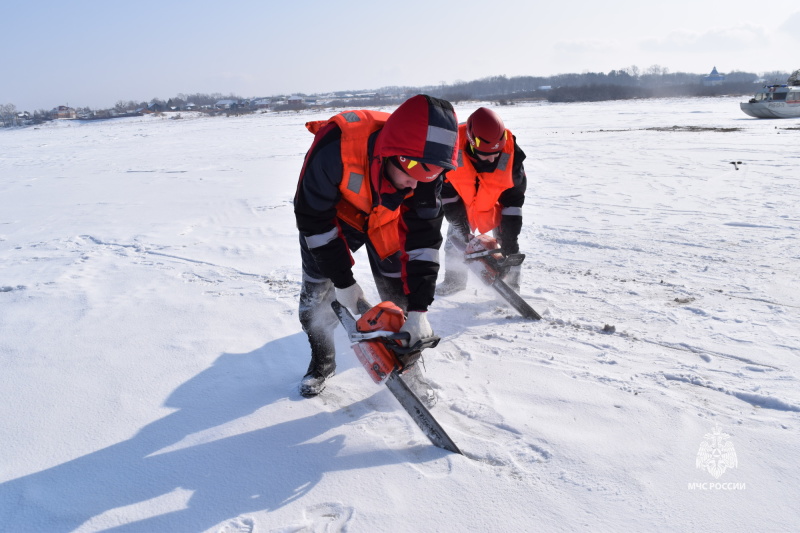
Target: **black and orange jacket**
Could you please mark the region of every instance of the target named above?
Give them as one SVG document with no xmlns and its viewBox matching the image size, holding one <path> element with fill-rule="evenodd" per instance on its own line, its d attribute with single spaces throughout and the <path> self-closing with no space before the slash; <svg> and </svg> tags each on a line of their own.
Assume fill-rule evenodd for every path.
<svg viewBox="0 0 800 533">
<path fill-rule="evenodd" d="M 466 239 L 471 232 L 487 233 L 495 229 L 504 249 L 512 253 L 518 252 L 518 237 L 522 227 L 522 207 L 524 203 L 527 186 L 527 177 L 523 165 L 526 155 L 519 147 L 514 136 L 508 131 L 508 137 L 513 142 L 507 142 L 500 156 L 493 162 L 482 161 L 469 155 L 470 148 L 466 140 L 465 125 L 460 125 L 460 147 L 458 159 L 459 167 L 454 171 L 447 173 L 442 194 L 445 215 L 449 223 L 454 226 L 459 234 Z"/>
<path fill-rule="evenodd" d="M 328 120 L 306 124 L 316 137 L 305 159 L 295 198 L 295 214 L 298 228 L 320 270 L 340 289 L 355 283 L 352 271 L 353 260 L 340 224 L 345 224 L 367 236 L 381 256 L 385 258 L 399 252 L 402 267 L 401 276 L 409 302 L 408 310 L 425 310 L 431 304 L 439 267 L 438 253 L 442 240 L 441 178 L 429 183 L 420 182 L 415 190 L 398 191 L 384 175 L 383 163 L 386 158 L 396 155 L 404 155 L 449 169 L 456 168 L 457 121 L 449 102 L 419 94 L 408 100 L 390 115 L 374 111 L 347 111 Z"/>
</svg>

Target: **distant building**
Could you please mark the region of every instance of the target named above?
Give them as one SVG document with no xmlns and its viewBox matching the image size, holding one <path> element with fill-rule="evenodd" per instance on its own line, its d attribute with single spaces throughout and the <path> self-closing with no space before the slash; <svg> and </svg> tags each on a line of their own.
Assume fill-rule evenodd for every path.
<svg viewBox="0 0 800 533">
<path fill-rule="evenodd" d="M 220 100 L 215 103 L 215 107 L 218 109 L 229 109 L 234 108 L 238 106 L 238 102 L 236 100 L 228 99 L 223 99 L 225 100 Z"/>
<path fill-rule="evenodd" d="M 59 119 L 77 119 L 77 113 L 75 109 L 65 106 L 58 106 L 51 111 L 54 118 Z"/>
<path fill-rule="evenodd" d="M 704 86 L 713 86 L 720 85 L 725 79 L 725 75 L 721 74 L 717 71 L 716 67 L 714 66 L 710 74 L 704 77 L 702 82 Z"/>
</svg>

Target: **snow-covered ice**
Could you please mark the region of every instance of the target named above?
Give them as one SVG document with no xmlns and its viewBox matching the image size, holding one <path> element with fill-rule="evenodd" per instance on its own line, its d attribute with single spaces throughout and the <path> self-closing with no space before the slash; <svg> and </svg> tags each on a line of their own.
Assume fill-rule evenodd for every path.
<svg viewBox="0 0 800 533">
<path fill-rule="evenodd" d="M 798 527 L 800 492 L 800 242 L 800 122 L 749 120 L 738 108 L 739 97 L 555 105 L 535 104 L 497 107 L 527 154 L 528 191 L 523 232 L 523 295 L 545 319 L 527 322 L 472 279 L 467 291 L 435 300 L 429 319 L 443 342 L 425 356 L 426 374 L 440 397 L 433 413 L 466 455 L 453 455 L 432 446 L 387 391 L 371 381 L 338 331 L 338 372 L 320 398 L 302 399 L 295 388 L 308 363 L 308 347 L 296 315 L 301 270 L 291 202 L 303 156 L 312 140 L 303 123 L 329 116 L 333 111 L 210 118 L 184 114 L 181 120 L 155 116 L 90 123 L 61 122 L 0 133 L 0 530 L 12 532 L 207 532 L 720 531 L 792 531 Z M 698 453 L 720 430 L 737 459 L 721 473 L 699 464 Z M 356 254 L 356 275 L 374 301 L 377 297 L 363 252 Z M 463 121 L 477 104 L 456 106 Z"/>
</svg>

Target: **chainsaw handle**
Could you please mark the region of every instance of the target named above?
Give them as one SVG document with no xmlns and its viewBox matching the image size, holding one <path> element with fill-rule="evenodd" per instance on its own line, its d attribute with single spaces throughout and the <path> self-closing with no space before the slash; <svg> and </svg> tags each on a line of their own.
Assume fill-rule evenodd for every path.
<svg viewBox="0 0 800 533">
<path fill-rule="evenodd" d="M 391 345 L 390 348 L 396 353 L 400 355 L 404 355 L 415 352 L 420 352 L 425 349 L 436 347 L 441 339 L 437 336 L 433 336 L 418 340 L 415 344 L 411 346 Z M 410 339 L 410 334 L 407 332 L 400 332 L 398 333 L 386 338 L 391 338 L 397 340 L 403 340 L 409 343 Z"/>
<path fill-rule="evenodd" d="M 357 308 L 358 312 L 362 314 L 368 311 L 372 306 L 372 305 L 363 298 L 362 298 L 357 301 Z"/>
<path fill-rule="evenodd" d="M 371 332 L 354 332 L 349 334 L 351 342 L 358 342 L 373 339 L 380 339 L 386 341 L 400 341 L 408 344 L 411 338 L 410 333 L 403 331 L 399 332 L 379 331 Z M 440 337 L 434 335 L 417 341 L 413 346 L 405 346 L 391 342 L 384 343 L 399 355 L 404 355 L 416 352 L 420 352 L 427 348 L 432 348 L 438 345 Z M 361 314 L 365 313 L 372 308 L 371 304 L 362 298 L 357 301 L 357 309 Z M 331 304 L 335 309 L 342 306 L 336 300 Z"/>
<path fill-rule="evenodd" d="M 465 261 L 472 261 L 490 257 L 495 261 L 502 261 L 506 256 L 506 252 L 500 248 L 496 248 L 498 249 L 487 250 L 471 253 L 469 254 L 465 253 L 464 258 Z"/>
<path fill-rule="evenodd" d="M 513 267 L 522 264 L 525 258 L 524 254 L 515 253 L 513 254 L 494 254 L 476 259 L 481 260 L 489 267 L 501 276 L 505 276 L 506 272 Z"/>
<path fill-rule="evenodd" d="M 357 342 L 367 340 L 378 339 L 384 341 L 405 341 L 406 343 L 410 341 L 410 334 L 407 332 L 395 332 L 383 330 L 376 330 L 378 331 L 366 332 L 358 332 L 350 334 L 350 338 L 351 342 Z M 390 344 L 394 349 L 395 345 Z"/>
<path fill-rule="evenodd" d="M 478 259 L 482 257 L 490 256 L 494 256 L 496 261 L 501 262 L 505 261 L 509 258 L 517 256 L 522 255 L 524 260 L 524 254 L 512 253 L 505 249 L 501 248 L 496 248 L 498 249 L 486 250 L 469 254 L 465 254 L 465 260 L 471 260 Z M 501 257 L 501 259 L 497 259 L 497 255 Z"/>
</svg>

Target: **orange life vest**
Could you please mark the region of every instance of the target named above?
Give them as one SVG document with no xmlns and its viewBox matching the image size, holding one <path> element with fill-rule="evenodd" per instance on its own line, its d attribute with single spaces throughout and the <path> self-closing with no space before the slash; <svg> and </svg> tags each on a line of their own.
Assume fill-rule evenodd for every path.
<svg viewBox="0 0 800 533">
<path fill-rule="evenodd" d="M 473 233 L 476 229 L 481 233 L 487 233 L 500 225 L 502 207 L 498 202 L 500 195 L 506 190 L 514 186 L 512 171 L 513 167 L 514 142 L 506 142 L 504 148 L 500 154 L 495 172 L 479 173 L 475 168 L 470 158 L 464 153 L 464 149 L 459 150 L 458 157 L 458 169 L 446 173 L 446 181 L 452 184 L 465 204 L 469 224 Z M 466 124 L 460 124 L 459 129 L 459 141 L 466 139 Z M 508 140 L 513 139 L 511 132 L 506 130 Z"/>
<path fill-rule="evenodd" d="M 341 129 L 341 157 L 343 165 L 343 175 L 339 187 L 342 197 L 336 207 L 337 217 L 359 231 L 367 233 L 369 239 L 383 260 L 401 249 L 399 230 L 399 219 L 402 208 L 391 210 L 379 204 L 373 207 L 373 197 L 370 179 L 370 163 L 368 151 L 368 141 L 371 134 L 383 127 L 390 113 L 368 110 L 345 111 L 327 120 L 306 123 L 307 129 L 315 134 L 326 125 L 333 122 Z"/>
</svg>

